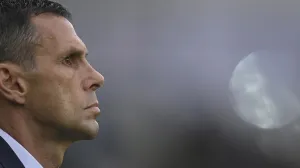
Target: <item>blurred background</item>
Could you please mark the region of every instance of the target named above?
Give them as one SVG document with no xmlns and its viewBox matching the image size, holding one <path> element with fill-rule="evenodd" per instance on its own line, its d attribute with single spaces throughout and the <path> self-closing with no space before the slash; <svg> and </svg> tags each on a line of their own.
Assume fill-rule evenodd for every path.
<svg viewBox="0 0 300 168">
<path fill-rule="evenodd" d="M 94 141 L 82 141 L 75 144 L 67 151 L 62 168 L 226 168 L 291 168 L 300 166 L 300 144 L 299 95 L 298 64 L 300 32 L 300 1 L 292 0 L 150 0 L 58 0 L 72 12 L 76 30 L 89 49 L 89 60 L 93 66 L 105 76 L 105 86 L 97 92 L 102 113 L 99 118 L 100 130 L 99 136 Z M 255 104 L 249 105 L 249 92 L 241 94 L 247 83 L 245 79 L 235 78 L 234 73 L 239 62 L 250 54 L 264 55 L 264 61 L 258 61 L 261 67 L 268 67 L 265 75 L 273 86 L 265 85 L 266 89 L 272 87 L 271 92 L 282 99 L 275 101 L 285 105 L 276 110 L 282 117 L 268 116 L 269 125 L 264 120 L 254 116 Z M 271 111 L 264 103 L 263 108 L 259 114 L 264 114 Z M 268 54 L 261 54 L 261 50 L 271 51 Z M 278 92 L 278 84 L 284 91 Z M 238 80 L 240 84 L 232 84 Z M 239 89 L 232 87 L 239 85 Z"/>
</svg>

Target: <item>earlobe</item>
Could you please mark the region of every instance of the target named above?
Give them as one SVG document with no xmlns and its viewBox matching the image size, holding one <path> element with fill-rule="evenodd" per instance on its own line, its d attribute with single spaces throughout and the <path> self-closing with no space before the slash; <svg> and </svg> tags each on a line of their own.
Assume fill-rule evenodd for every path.
<svg viewBox="0 0 300 168">
<path fill-rule="evenodd" d="M 21 75 L 21 68 L 13 64 L 9 64 L 5 63 L 6 64 L 0 64 L 0 94 L 2 94 L 2 96 L 8 100 L 18 104 L 25 104 L 26 84 L 24 80 Z"/>
</svg>

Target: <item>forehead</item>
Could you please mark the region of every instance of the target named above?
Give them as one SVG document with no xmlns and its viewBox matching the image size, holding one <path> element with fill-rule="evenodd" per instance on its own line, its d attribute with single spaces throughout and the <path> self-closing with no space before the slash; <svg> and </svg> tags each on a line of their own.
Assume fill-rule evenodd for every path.
<svg viewBox="0 0 300 168">
<path fill-rule="evenodd" d="M 38 46 L 38 52 L 43 52 L 52 55 L 58 55 L 63 54 L 71 50 L 74 50 L 86 53 L 87 51 L 85 44 L 82 41 L 77 35 L 73 26 L 66 18 L 47 13 L 46 14 L 42 14 L 34 17 L 32 18 L 32 22 L 35 26 L 37 32 L 40 39 Z"/>
</svg>

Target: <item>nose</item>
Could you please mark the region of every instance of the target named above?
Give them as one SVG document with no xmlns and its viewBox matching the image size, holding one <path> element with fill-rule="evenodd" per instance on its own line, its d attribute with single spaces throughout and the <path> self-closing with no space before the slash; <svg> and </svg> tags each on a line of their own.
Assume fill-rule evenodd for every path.
<svg viewBox="0 0 300 168">
<path fill-rule="evenodd" d="M 104 76 L 101 74 L 91 66 L 89 68 L 88 75 L 88 79 L 87 77 L 85 81 L 84 79 L 84 85 L 83 83 L 84 90 L 89 91 L 95 91 L 99 88 L 103 86 L 104 82 Z"/>
</svg>

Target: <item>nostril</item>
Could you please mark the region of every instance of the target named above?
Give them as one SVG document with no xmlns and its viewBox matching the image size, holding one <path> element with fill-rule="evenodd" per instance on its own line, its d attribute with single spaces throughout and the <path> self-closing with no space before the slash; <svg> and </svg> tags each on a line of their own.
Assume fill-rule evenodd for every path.
<svg viewBox="0 0 300 168">
<path fill-rule="evenodd" d="M 91 87 L 92 90 L 94 91 L 101 87 L 101 85 L 99 84 L 93 84 Z"/>
</svg>

